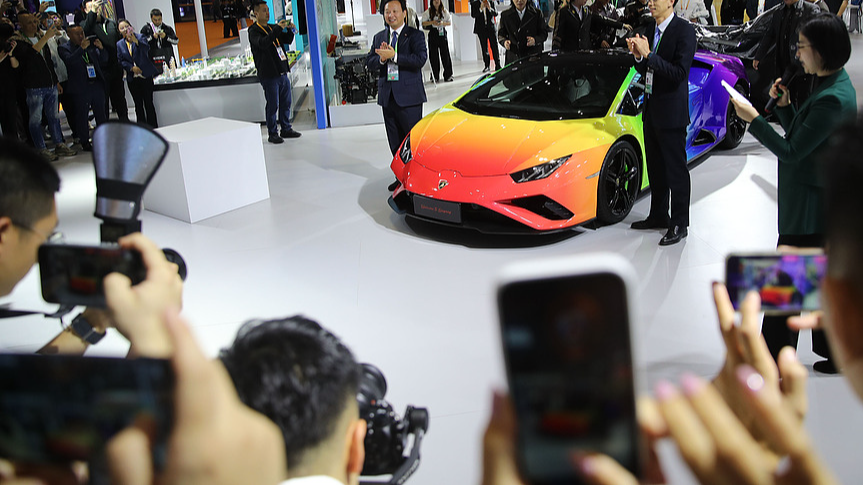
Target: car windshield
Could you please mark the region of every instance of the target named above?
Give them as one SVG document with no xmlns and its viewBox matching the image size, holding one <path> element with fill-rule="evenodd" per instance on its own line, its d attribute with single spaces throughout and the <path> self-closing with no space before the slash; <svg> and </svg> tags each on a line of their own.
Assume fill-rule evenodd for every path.
<svg viewBox="0 0 863 485">
<path fill-rule="evenodd" d="M 480 82 L 455 103 L 455 107 L 473 114 L 479 115 L 514 118 L 538 121 L 593 118 L 605 116 L 629 71 L 630 66 L 624 63 L 574 62 L 571 58 L 526 59 Z"/>
</svg>

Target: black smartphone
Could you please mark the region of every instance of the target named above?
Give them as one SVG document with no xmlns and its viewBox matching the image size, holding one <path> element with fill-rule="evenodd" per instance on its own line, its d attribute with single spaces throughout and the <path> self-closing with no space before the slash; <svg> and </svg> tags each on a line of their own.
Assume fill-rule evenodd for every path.
<svg viewBox="0 0 863 485">
<path fill-rule="evenodd" d="M 154 440 L 153 456 L 155 465 L 161 468 L 166 460 L 166 443 L 173 424 L 173 400 L 174 376 L 170 361 L 157 359 L 92 358 L 75 356 L 19 354 L 0 354 L 0 456 L 12 460 L 34 463 L 64 463 L 72 461 L 86 461 L 103 449 L 105 444 L 114 434 L 134 423 L 148 430 Z"/>
<path fill-rule="evenodd" d="M 731 254 L 726 258 L 726 285 L 734 308 L 737 310 L 748 292 L 757 291 L 761 298 L 762 310 L 767 313 L 797 313 L 803 311 L 812 311 L 820 309 L 820 285 L 827 269 L 827 256 L 822 253 L 798 254 L 783 254 L 772 252 L 771 253 Z"/>
<path fill-rule="evenodd" d="M 45 301 L 54 303 L 100 307 L 106 307 L 103 283 L 104 277 L 113 272 L 119 272 L 129 277 L 134 285 L 146 279 L 146 270 L 140 255 L 137 251 L 121 248 L 117 246 L 90 246 L 59 244 L 43 244 L 39 249 L 38 254 L 40 269 L 42 294 Z"/>
<path fill-rule="evenodd" d="M 509 387 L 517 419 L 517 461 L 523 479 L 533 485 L 582 484 L 573 459 L 575 452 L 599 452 L 609 455 L 637 476 L 641 476 L 644 448 L 636 419 L 634 359 L 629 321 L 631 312 L 628 288 L 633 288 L 634 272 L 624 259 L 612 255 L 591 255 L 508 267 L 504 272 L 498 293 L 501 333 Z"/>
</svg>

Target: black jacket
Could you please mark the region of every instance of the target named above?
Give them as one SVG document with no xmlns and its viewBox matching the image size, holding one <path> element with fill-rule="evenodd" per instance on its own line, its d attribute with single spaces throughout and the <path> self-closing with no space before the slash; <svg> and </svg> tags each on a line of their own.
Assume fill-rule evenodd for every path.
<svg viewBox="0 0 863 485">
<path fill-rule="evenodd" d="M 500 45 L 505 47 L 505 41 L 509 40 L 511 44 L 510 49 L 506 51 L 505 63 L 508 64 L 520 58 L 541 53 L 548 34 L 545 21 L 541 13 L 529 1 L 525 8 L 523 19 L 520 19 L 514 4 L 508 9 L 502 12 L 498 32 L 498 40 Z M 527 46 L 527 37 L 534 37 L 535 45 Z"/>
<path fill-rule="evenodd" d="M 647 100 L 645 116 L 649 116 L 654 126 L 665 128 L 677 128 L 686 127 L 689 123 L 688 81 L 690 68 L 694 58 L 697 44 L 695 31 L 689 22 L 675 15 L 662 36 L 658 48 L 654 48 L 653 40 L 656 24 L 647 29 L 647 37 L 652 53 L 636 65 L 637 70 L 644 76 L 649 68 L 653 71 L 653 89 Z"/>
<path fill-rule="evenodd" d="M 280 45 L 286 54 L 294 37 L 292 30 L 284 30 L 277 24 L 268 24 L 266 29 L 260 26 L 260 24 L 254 23 L 248 29 L 249 41 L 257 70 L 257 74 L 260 79 L 274 78 L 290 71 L 289 62 L 280 60 L 276 47 Z"/>
<path fill-rule="evenodd" d="M 44 46 L 41 52 L 37 52 L 29 42 L 20 37 L 12 39 L 18 41 L 17 45 L 13 53 L 20 63 L 18 71 L 20 81 L 22 86 L 26 89 L 47 88 L 56 85 L 58 81 L 56 76 L 48 47 Z"/>
<path fill-rule="evenodd" d="M 174 55 L 173 46 L 178 44 L 179 40 L 173 28 L 164 23 L 159 27 L 166 35 L 164 39 L 155 37 L 153 26 L 149 21 L 141 30 L 141 34 L 145 37 L 149 45 L 151 58 L 159 73 L 163 73 L 164 65 L 170 62 Z"/>
<path fill-rule="evenodd" d="M 81 23 L 84 32 L 87 36 L 96 35 L 106 50 L 108 55 L 108 62 L 106 66 L 106 71 L 114 71 L 119 74 L 122 68 L 119 65 L 116 44 L 122 37 L 119 32 L 117 24 L 114 20 L 108 19 L 100 23 L 97 16 L 94 12 L 89 12 L 85 18 Z"/>
<path fill-rule="evenodd" d="M 770 20 L 770 24 L 754 56 L 755 60 L 760 61 L 776 46 L 776 61 L 777 73 L 781 74 L 791 63 L 796 54 L 799 26 L 806 20 L 819 13 L 820 8 L 806 0 L 799 0 L 791 6 L 784 5 L 775 12 Z"/>
<path fill-rule="evenodd" d="M 592 16 L 586 6 L 582 8 L 582 18 L 580 19 L 572 3 L 568 3 L 557 10 L 552 42 L 552 49 L 560 50 L 566 52 L 581 50 L 586 50 L 591 48 L 590 32 L 591 28 Z"/>
<path fill-rule="evenodd" d="M 476 34 L 484 33 L 489 36 L 493 36 L 496 30 L 494 20 L 498 13 L 495 8 L 493 2 L 490 2 L 491 8 L 484 13 L 481 8 L 481 0 L 472 0 L 470 3 L 470 9 L 471 15 L 474 19 L 474 26 L 473 33 Z"/>
<path fill-rule="evenodd" d="M 67 42 L 58 47 L 58 53 L 67 67 L 68 77 L 64 91 L 71 95 L 78 95 L 83 94 L 89 89 L 93 89 L 92 85 L 100 81 L 103 83 L 102 90 L 107 81 L 103 72 L 103 66 L 107 64 L 107 54 L 105 49 L 98 49 L 91 43 L 86 51 L 79 46 L 71 42 Z M 87 72 L 87 63 L 84 56 L 86 52 L 87 58 L 96 71 L 96 79 L 91 82 Z"/>
</svg>

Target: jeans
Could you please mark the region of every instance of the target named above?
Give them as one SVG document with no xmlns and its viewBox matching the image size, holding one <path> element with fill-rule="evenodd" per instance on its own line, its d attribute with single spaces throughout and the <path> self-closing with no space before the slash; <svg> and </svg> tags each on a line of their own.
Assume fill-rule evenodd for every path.
<svg viewBox="0 0 863 485">
<path fill-rule="evenodd" d="M 26 99 L 29 110 L 29 131 L 33 140 L 34 144 L 37 149 L 45 149 L 46 145 L 42 133 L 41 123 L 42 121 L 43 107 L 47 120 L 47 124 L 54 143 L 61 143 L 63 139 L 58 116 L 58 94 L 55 86 L 44 88 L 26 89 Z"/>
<path fill-rule="evenodd" d="M 291 84 L 287 74 L 283 74 L 278 77 L 272 78 L 260 78 L 259 80 L 263 88 L 266 102 L 265 113 L 268 133 L 272 135 L 278 133 L 280 125 L 282 130 L 286 131 L 291 129 L 290 117 L 291 117 Z"/>
</svg>

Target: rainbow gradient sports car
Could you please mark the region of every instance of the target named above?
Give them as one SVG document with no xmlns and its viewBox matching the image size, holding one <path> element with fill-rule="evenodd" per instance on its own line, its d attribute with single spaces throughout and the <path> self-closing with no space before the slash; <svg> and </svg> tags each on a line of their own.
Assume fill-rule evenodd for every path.
<svg viewBox="0 0 863 485">
<path fill-rule="evenodd" d="M 644 93 L 642 77 L 634 68 L 633 56 L 620 50 L 561 54 L 552 52 L 514 62 L 502 70 L 479 80 L 472 88 L 456 100 L 423 118 L 409 133 L 390 165 L 399 183 L 388 202 L 396 212 L 431 221 L 496 233 L 524 233 L 562 230 L 595 220 L 603 224 L 617 223 L 628 215 L 640 191 L 648 186 L 645 162 L 641 115 Z M 749 85 L 739 58 L 699 50 L 692 65 L 689 80 L 690 119 L 686 143 L 689 162 L 715 147 L 732 148 L 739 144 L 747 126 L 736 115 L 722 80 L 747 95 Z"/>
</svg>

